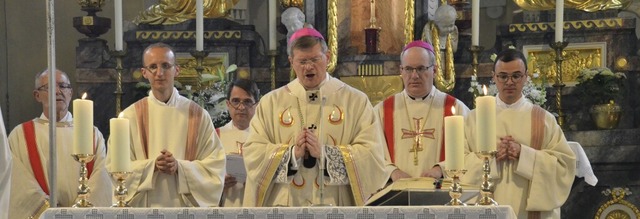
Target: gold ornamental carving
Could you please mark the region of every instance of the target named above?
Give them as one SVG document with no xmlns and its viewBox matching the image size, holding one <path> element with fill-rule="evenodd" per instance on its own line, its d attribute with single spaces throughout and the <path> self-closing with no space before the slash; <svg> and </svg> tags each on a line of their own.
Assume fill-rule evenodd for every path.
<svg viewBox="0 0 640 219">
<path fill-rule="evenodd" d="M 627 187 L 625 189 L 617 187 L 618 188 L 608 189 L 602 192 L 606 196 L 611 196 L 611 200 L 608 201 L 600 206 L 594 218 L 595 219 L 623 219 L 640 218 L 640 211 L 634 204 L 630 202 L 625 200 L 625 196 L 632 194 Z"/>
<path fill-rule="evenodd" d="M 303 9 L 304 5 L 304 0 L 280 0 L 280 3 L 283 8 L 296 7 L 302 9 L 300 10 L 305 10 Z"/>
<path fill-rule="evenodd" d="M 401 77 L 398 75 L 385 75 L 383 76 L 353 76 L 341 77 L 340 80 L 361 91 L 365 93 L 369 98 L 369 99 L 373 106 L 382 101 L 386 98 L 403 90 L 403 83 Z"/>
<path fill-rule="evenodd" d="M 593 67 L 602 67 L 606 56 L 604 48 L 595 46 L 593 47 L 575 47 L 569 46 L 562 51 L 564 60 L 562 63 L 563 70 L 562 75 L 562 81 L 568 85 L 575 85 L 581 70 Z M 525 56 L 529 57 L 528 63 L 528 67 L 530 74 L 538 73 L 541 77 L 532 80 L 537 83 L 541 83 L 544 77 L 548 83 L 553 83 L 553 79 L 556 74 L 555 51 L 551 50 L 535 49 L 525 49 Z"/>
<path fill-rule="evenodd" d="M 328 19 L 327 42 L 330 55 L 330 59 L 327 68 L 327 73 L 332 74 L 335 69 L 337 65 L 338 55 L 338 42 L 337 37 L 338 39 L 337 20 L 337 0 L 328 0 Z"/>
<path fill-rule="evenodd" d="M 174 40 L 195 39 L 195 31 L 136 31 L 136 40 Z M 241 31 L 205 31 L 203 35 L 204 39 L 234 39 L 236 40 L 241 39 Z"/>
<path fill-rule="evenodd" d="M 588 12 L 592 12 L 613 9 L 623 9 L 627 7 L 633 0 L 564 0 L 564 8 L 572 8 Z M 535 11 L 546 10 L 551 10 L 555 9 L 555 0 L 513 0 L 519 7 L 525 10 Z"/>
<path fill-rule="evenodd" d="M 622 18 L 613 18 L 611 19 L 583 20 L 577 21 L 565 21 L 563 25 L 563 29 L 566 30 L 572 29 L 577 30 L 585 30 L 607 28 L 622 28 L 624 23 Z M 550 22 L 546 22 L 542 23 L 533 23 L 511 24 L 509 26 L 509 33 L 526 32 L 545 32 L 549 30 L 555 30 L 554 23 Z"/>
<path fill-rule="evenodd" d="M 414 37 L 414 22 L 415 18 L 414 9 L 415 1 L 413 0 L 405 0 L 405 25 L 404 27 L 405 45 L 413 41 Z"/>
<path fill-rule="evenodd" d="M 180 74 L 176 77 L 176 81 L 178 81 L 184 85 L 192 85 L 192 87 L 197 89 L 200 81 L 200 78 L 196 69 L 197 65 L 196 59 L 192 57 L 186 56 L 178 56 L 176 60 L 177 65 L 180 67 Z M 211 74 L 216 79 L 213 81 L 211 81 L 207 84 L 202 84 L 202 87 L 206 87 L 210 86 L 212 82 L 222 79 L 218 77 L 218 72 L 225 72 L 224 57 L 217 57 L 209 56 L 203 58 L 202 65 L 204 68 L 202 74 Z"/>
<path fill-rule="evenodd" d="M 159 2 L 151 6 L 146 10 L 141 12 L 133 21 L 136 24 L 170 25 L 174 24 L 178 24 L 191 19 L 194 19 L 196 15 L 196 0 L 159 0 Z M 203 12 L 205 18 L 213 18 L 224 17 L 240 0 L 203 0 Z"/>
</svg>

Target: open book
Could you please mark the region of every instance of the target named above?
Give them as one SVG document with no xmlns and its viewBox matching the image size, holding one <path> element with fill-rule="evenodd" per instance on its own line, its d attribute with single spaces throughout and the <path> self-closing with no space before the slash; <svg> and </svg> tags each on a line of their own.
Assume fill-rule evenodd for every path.
<svg viewBox="0 0 640 219">
<path fill-rule="evenodd" d="M 433 178 L 425 177 L 420 177 L 418 178 L 407 178 L 398 180 L 387 186 L 370 197 L 365 205 L 372 206 L 384 205 L 387 206 L 400 206 L 423 205 L 443 205 L 449 202 L 451 198 L 449 195 L 449 188 L 452 183 L 450 179 L 443 180 L 441 189 L 435 189 L 434 182 L 437 181 Z M 478 186 L 467 185 L 461 183 L 463 190 L 461 200 L 466 203 L 471 199 L 478 195 L 479 190 Z"/>
</svg>

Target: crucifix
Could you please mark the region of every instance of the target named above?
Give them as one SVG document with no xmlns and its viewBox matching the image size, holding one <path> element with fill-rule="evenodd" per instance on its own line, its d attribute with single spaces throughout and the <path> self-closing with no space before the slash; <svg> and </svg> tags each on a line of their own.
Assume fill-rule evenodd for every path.
<svg viewBox="0 0 640 219">
<path fill-rule="evenodd" d="M 402 129 L 402 139 L 410 138 L 414 138 L 414 143 L 411 150 L 408 152 L 414 152 L 414 165 L 418 166 L 418 152 L 423 150 L 422 145 L 422 138 L 429 138 L 434 139 L 434 135 L 435 129 L 433 128 L 427 129 L 423 129 L 420 125 L 422 118 L 412 118 L 415 122 L 415 131 L 406 129 Z"/>
</svg>

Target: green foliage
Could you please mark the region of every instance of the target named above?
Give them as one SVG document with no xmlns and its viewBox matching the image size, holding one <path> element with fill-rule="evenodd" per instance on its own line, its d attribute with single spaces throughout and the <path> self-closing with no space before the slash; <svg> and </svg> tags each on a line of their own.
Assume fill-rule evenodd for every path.
<svg viewBox="0 0 640 219">
<path fill-rule="evenodd" d="M 576 86 L 574 91 L 581 99 L 581 103 L 588 106 L 600 104 L 608 104 L 610 101 L 619 102 L 624 98 L 625 82 L 626 77 L 624 73 L 618 72 L 614 73 L 609 69 L 605 67 L 596 67 L 598 68 L 583 69 L 577 79 L 579 83 Z"/>
</svg>

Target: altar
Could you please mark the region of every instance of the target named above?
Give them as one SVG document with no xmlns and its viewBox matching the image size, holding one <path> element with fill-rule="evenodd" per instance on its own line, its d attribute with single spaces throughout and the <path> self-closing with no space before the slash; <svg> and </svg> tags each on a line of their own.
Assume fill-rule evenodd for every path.
<svg viewBox="0 0 640 219">
<path fill-rule="evenodd" d="M 310 219 L 317 218 L 329 218 L 333 219 L 344 218 L 366 218 L 370 219 L 389 218 L 445 218 L 468 219 L 503 219 L 517 218 L 511 206 L 394 206 L 392 207 L 278 207 L 270 208 L 266 207 L 254 208 L 51 208 L 44 212 L 40 218 L 67 219 L 93 219 L 102 218 L 106 219 L 115 218 L 139 219 L 146 218 L 152 219 L 163 218 L 167 219 L 198 218 L 218 219 L 245 218 L 259 219 L 294 218 Z"/>
</svg>

